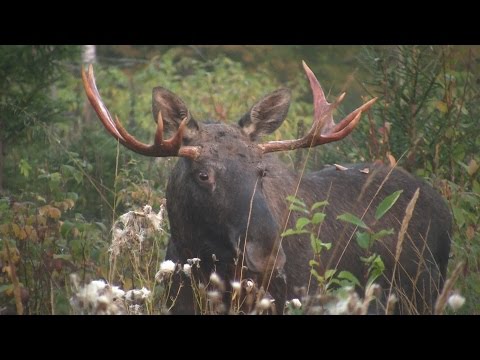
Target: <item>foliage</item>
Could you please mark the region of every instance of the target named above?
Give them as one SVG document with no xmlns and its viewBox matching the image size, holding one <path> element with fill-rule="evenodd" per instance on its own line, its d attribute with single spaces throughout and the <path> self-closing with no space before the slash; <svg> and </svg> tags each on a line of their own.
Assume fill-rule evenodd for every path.
<svg viewBox="0 0 480 360">
<path fill-rule="evenodd" d="M 319 149 L 284 153 L 279 156 L 291 167 L 316 170 L 326 163 L 399 160 L 400 165 L 431 183 L 449 201 L 455 221 L 451 265 L 464 261 L 466 266 L 458 281 L 458 290 L 467 300 L 460 313 L 480 313 L 480 306 L 475 300 L 480 292 L 480 204 L 479 163 L 480 130 L 478 126 L 479 106 L 477 85 L 480 51 L 478 47 L 446 46 L 369 46 L 360 51 L 359 47 L 311 46 L 127 46 L 98 46 L 99 63 L 94 65 L 97 83 L 106 105 L 120 118 L 131 133 L 149 143 L 153 137 L 150 88 L 161 85 L 182 97 L 198 120 L 212 119 L 233 123 L 263 95 L 280 87 L 292 88 L 292 102 L 287 120 L 270 139 L 291 139 L 303 134 L 311 123 L 312 108 L 310 91 L 299 61 L 304 58 L 318 76 L 331 102 L 342 90 L 349 94 L 335 116 L 337 120 L 361 102 L 361 95 L 379 96 L 379 100 L 358 126 L 358 130 L 342 142 L 329 144 Z M 70 273 L 77 272 L 82 283 L 101 278 L 122 286 L 126 291 L 147 283 L 139 276 L 147 271 L 150 281 L 164 255 L 164 247 L 168 237 L 168 223 L 164 224 L 165 232 L 150 241 L 157 247 L 155 267 L 134 270 L 131 258 L 118 259 L 113 270 L 108 255 L 112 225 L 119 215 L 150 203 L 155 210 L 160 207 L 169 174 L 175 160 L 145 158 L 119 146 L 102 128 L 86 100 L 80 79 L 79 46 L 0 46 L 0 75 L 4 80 L 0 86 L 0 171 L 4 180 L 0 190 L 0 308 L 15 312 L 14 284 L 5 244 L 8 243 L 20 289 L 19 296 L 25 297 L 25 314 L 70 313 Z M 308 208 L 291 201 L 292 211 L 304 210 L 292 233 L 312 232 L 312 247 L 318 255 L 329 247 L 314 235 L 324 219 L 324 204 Z M 344 214 L 343 221 L 358 223 L 357 244 L 367 252 L 373 242 L 388 231 L 372 234 L 359 220 Z M 320 273 L 325 284 L 333 279 L 354 284 L 348 273 Z M 369 253 L 363 258 L 373 274 L 382 270 L 379 261 Z M 376 209 L 378 218 L 388 211 L 393 195 Z M 162 287 L 157 283 L 153 298 L 161 297 Z"/>
<path fill-rule="evenodd" d="M 101 222 L 87 222 L 81 214 L 74 212 L 75 203 L 78 198 L 77 193 L 65 192 L 62 197 L 59 190 L 54 199 L 44 198 L 37 194 L 34 201 L 8 201 L 2 198 L 0 205 L 2 216 L 0 223 L 0 259 L 2 271 L 0 275 L 0 302 L 3 314 L 13 312 L 15 279 L 18 281 L 25 314 L 69 314 L 71 311 L 69 303 L 69 294 L 66 285 L 70 273 L 77 272 L 85 279 L 101 276 L 105 262 L 106 245 L 102 240 L 101 234 L 105 227 Z M 66 180 L 60 173 L 45 175 L 48 188 L 57 189 L 65 184 Z M 65 220 L 68 215 L 71 219 Z"/>
<path fill-rule="evenodd" d="M 478 126 L 479 108 L 479 95 L 478 86 L 479 71 L 478 58 L 480 54 L 478 47 L 442 46 L 391 46 L 387 47 L 366 47 L 359 59 L 369 73 L 364 89 L 381 98 L 368 120 L 355 135 L 369 145 L 361 151 L 364 157 L 383 160 L 387 160 L 392 156 L 398 159 L 402 166 L 424 178 L 440 191 L 449 202 L 454 220 L 451 268 L 462 261 L 466 263 L 464 274 L 459 277 L 458 288 L 468 301 L 461 311 L 477 314 L 480 308 L 476 299 L 480 293 L 479 271 L 480 239 L 480 187 L 478 177 L 480 141 L 480 130 Z"/>
<path fill-rule="evenodd" d="M 354 287 L 368 289 L 373 285 L 375 280 L 383 274 L 384 266 L 382 259 L 379 255 L 370 250 L 374 242 L 394 233 L 392 229 L 385 229 L 375 232 L 361 219 L 350 213 L 344 213 L 337 216 L 337 220 L 350 224 L 365 231 L 356 230 L 356 240 L 359 247 L 364 250 L 365 256 L 360 256 L 360 260 L 368 267 L 365 285 L 350 272 L 340 269 L 326 269 L 322 267 L 322 261 L 320 256 L 323 250 L 328 251 L 332 247 L 332 243 L 325 243 L 320 240 L 321 226 L 326 216 L 324 211 L 317 210 L 329 205 L 327 201 L 316 202 L 309 208 L 304 201 L 293 196 L 289 196 L 286 200 L 290 203 L 289 210 L 300 213 L 302 216 L 296 218 L 295 228 L 286 230 L 282 233 L 282 237 L 305 234 L 309 234 L 314 257 L 310 260 L 311 274 L 316 280 L 319 286 L 319 292 L 322 294 L 335 294 L 339 291 L 332 286 L 335 285 L 342 287 Z M 383 199 L 377 207 L 375 215 L 376 221 L 380 220 L 397 201 L 402 191 L 398 191 Z"/>
<path fill-rule="evenodd" d="M 0 46 L 0 76 L 2 80 L 0 87 L 0 193 L 4 189 L 4 155 L 11 152 L 10 146 L 23 144 L 25 140 L 32 141 L 33 137 L 38 136 L 36 126 L 40 123 L 53 123 L 61 120 L 61 114 L 64 110 L 65 101 L 54 96 L 56 89 L 52 84 L 61 83 L 62 74 L 65 70 L 65 63 L 76 55 L 77 47 L 39 45 L 31 46 Z M 22 167 L 21 171 L 28 171 L 26 167 Z"/>
</svg>

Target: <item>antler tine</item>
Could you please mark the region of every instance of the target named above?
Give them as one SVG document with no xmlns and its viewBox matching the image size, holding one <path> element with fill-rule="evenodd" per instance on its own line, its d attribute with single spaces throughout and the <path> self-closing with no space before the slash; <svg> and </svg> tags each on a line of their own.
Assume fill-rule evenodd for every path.
<svg viewBox="0 0 480 360">
<path fill-rule="evenodd" d="M 313 124 L 312 129 L 316 132 L 325 128 L 332 128 L 334 125 L 332 114 L 333 109 L 340 104 L 344 97 L 346 93 L 342 93 L 335 103 L 333 105 L 327 102 L 325 97 L 324 92 L 318 80 L 312 71 L 304 61 L 302 61 L 303 67 L 309 81 L 312 92 L 313 97 L 314 109 L 314 120 Z"/>
<path fill-rule="evenodd" d="M 123 145 L 133 151 L 146 156 L 159 157 L 173 156 L 188 157 L 196 160 L 200 153 L 200 148 L 195 146 L 182 146 L 182 139 L 187 119 L 185 118 L 181 123 L 176 133 L 169 140 L 163 140 L 163 121 L 160 110 L 157 120 L 157 128 L 154 141 L 154 144 L 150 145 L 143 143 L 127 132 L 116 115 L 114 120 L 102 100 L 97 88 L 93 71 L 93 66 L 89 64 L 88 73 L 86 73 L 82 65 L 82 79 L 87 96 L 91 104 L 95 110 L 99 118 L 109 133 Z"/>
<path fill-rule="evenodd" d="M 333 119 L 332 112 L 343 100 L 346 93 L 342 93 L 333 104 L 328 103 L 325 97 L 323 90 L 314 74 L 304 61 L 302 63 L 312 91 L 314 104 L 314 120 L 311 128 L 307 134 L 300 139 L 292 140 L 271 141 L 263 144 L 258 145 L 263 153 L 292 150 L 300 148 L 305 148 L 312 147 L 331 142 L 340 140 L 347 136 L 355 127 L 359 122 L 362 112 L 368 110 L 378 98 L 373 98 L 352 112 L 336 125 Z"/>
<path fill-rule="evenodd" d="M 110 114 L 108 110 L 104 104 L 99 94 L 96 84 L 92 65 L 90 64 L 88 68 L 88 76 L 82 65 L 82 77 L 84 88 L 86 92 L 87 97 L 98 116 L 101 121 L 107 130 L 114 138 L 118 140 L 123 144 L 125 140 L 116 129 L 115 123 Z"/>
</svg>

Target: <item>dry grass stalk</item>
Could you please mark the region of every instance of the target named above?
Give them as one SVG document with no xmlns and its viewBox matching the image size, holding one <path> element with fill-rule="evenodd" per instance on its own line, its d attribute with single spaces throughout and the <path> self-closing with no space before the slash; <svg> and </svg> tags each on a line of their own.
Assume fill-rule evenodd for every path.
<svg viewBox="0 0 480 360">
<path fill-rule="evenodd" d="M 412 217 L 415 206 L 420 193 L 420 188 L 417 188 L 405 211 L 405 215 L 402 221 L 401 227 L 399 232 L 396 246 L 395 257 L 395 262 L 390 283 L 389 295 L 388 298 L 390 299 L 392 294 L 392 290 L 394 282 L 397 265 L 399 262 L 400 257 L 403 247 L 404 238 L 408 228 L 409 223 Z M 386 314 L 390 314 L 390 306 L 395 304 L 395 302 L 387 301 Z"/>
</svg>

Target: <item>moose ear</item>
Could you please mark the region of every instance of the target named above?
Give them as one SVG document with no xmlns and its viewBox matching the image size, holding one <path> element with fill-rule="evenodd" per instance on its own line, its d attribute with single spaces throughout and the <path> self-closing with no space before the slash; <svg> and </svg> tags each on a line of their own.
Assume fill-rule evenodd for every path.
<svg viewBox="0 0 480 360">
<path fill-rule="evenodd" d="M 160 110 L 163 120 L 165 132 L 175 132 L 184 118 L 187 118 L 187 127 L 191 133 L 199 129 L 198 123 L 193 118 L 184 102 L 176 95 L 172 92 L 162 87 L 155 87 L 152 91 L 152 112 L 154 121 L 157 121 L 159 112 Z"/>
<path fill-rule="evenodd" d="M 290 91 L 287 89 L 279 89 L 266 96 L 257 103 L 240 119 L 239 124 L 245 134 L 253 141 L 264 135 L 269 134 L 278 129 L 285 119 L 289 108 L 291 97 Z"/>
</svg>

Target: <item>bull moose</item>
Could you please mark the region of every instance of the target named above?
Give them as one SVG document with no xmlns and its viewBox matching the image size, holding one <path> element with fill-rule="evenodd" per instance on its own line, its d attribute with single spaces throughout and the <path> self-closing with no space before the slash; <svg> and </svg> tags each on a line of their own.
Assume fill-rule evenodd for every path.
<svg viewBox="0 0 480 360">
<path fill-rule="evenodd" d="M 451 216 L 445 201 L 433 188 L 396 166 L 377 164 L 348 165 L 343 172 L 332 166 L 309 174 L 298 174 L 271 153 L 313 147 L 342 139 L 354 129 L 363 113 L 371 107 L 376 99 L 370 100 L 352 112 L 336 125 L 331 114 L 346 94 L 341 95 L 334 104 L 328 103 L 319 82 L 308 66 L 302 63 L 313 93 L 314 109 L 313 126 L 301 139 L 261 142 L 262 137 L 275 131 L 286 118 L 291 98 L 289 90 L 280 88 L 261 99 L 233 125 L 217 122 L 199 123 L 192 115 L 183 101 L 173 93 L 161 86 L 152 90 L 152 111 L 157 127 L 153 145 L 144 144 L 128 133 L 117 118 L 113 118 L 99 95 L 91 65 L 86 73 L 82 66 L 82 77 L 88 99 L 108 132 L 125 147 L 142 155 L 156 157 L 180 157 L 169 178 L 166 194 L 171 233 L 166 258 L 181 264 L 192 258 L 201 258 L 199 274 L 207 279 L 214 269 L 227 285 L 248 274 L 273 297 L 280 313 L 286 300 L 294 298 L 298 289 L 311 283 L 311 260 L 314 254 L 308 235 L 282 236 L 284 230 L 295 226 L 299 213 L 289 211 L 288 196 L 294 195 L 309 205 L 326 200 L 325 217 L 318 235 L 323 242 L 332 244 L 332 249 L 323 252 L 316 265 L 319 275 L 330 269 L 346 270 L 361 280 L 365 279 L 366 268 L 360 257 L 366 253 L 353 238 L 357 227 L 338 220 L 339 215 L 348 212 L 370 224 L 373 231 L 394 228 L 393 232 L 373 243 L 372 250 L 381 255 L 386 269 L 376 282 L 386 291 L 393 288 L 399 300 L 395 311 L 400 314 L 432 313 L 436 299 L 444 284 L 450 248 Z M 191 286 L 180 273 L 173 279 L 179 291 L 173 307 L 173 313 L 193 313 L 197 311 Z M 404 190 L 389 212 L 377 222 L 374 210 L 384 198 L 398 190 Z M 398 249 L 399 234 L 408 205 L 419 188 L 419 194 L 399 253 Z M 164 140 L 164 132 L 172 134 L 169 139 Z M 308 290 L 316 291 L 312 283 Z M 373 312 L 382 312 L 376 306 Z"/>
</svg>

